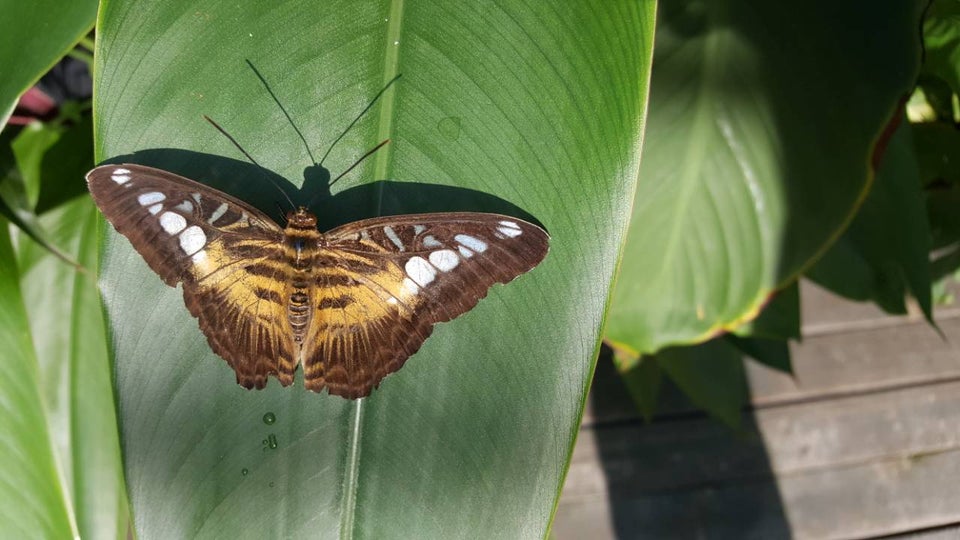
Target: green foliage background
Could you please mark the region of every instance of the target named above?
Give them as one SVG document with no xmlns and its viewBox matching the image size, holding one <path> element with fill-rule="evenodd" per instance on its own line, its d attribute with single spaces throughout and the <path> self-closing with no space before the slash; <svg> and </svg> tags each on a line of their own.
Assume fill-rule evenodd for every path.
<svg viewBox="0 0 960 540">
<path fill-rule="evenodd" d="M 245 6 L 214 0 L 155 3 L 111 0 L 0 23 L 12 38 L 0 43 L 0 65 L 13 66 L 0 93 L 0 110 L 12 111 L 16 99 L 92 27 L 98 6 L 94 114 L 67 105 L 56 120 L 1 132 L 0 214 L 13 225 L 0 242 L 0 491 L 6 501 L 0 520 L 25 536 L 125 537 L 130 526 L 141 537 L 301 536 L 348 537 L 545 537 L 569 461 L 602 333 L 642 411 L 651 415 L 666 379 L 720 419 L 736 425 L 746 396 L 743 355 L 789 371 L 788 340 L 800 337 L 796 279 L 804 273 L 839 294 L 903 313 L 908 295 L 932 318 L 931 282 L 957 271 L 959 176 L 944 157 L 956 154 L 958 56 L 957 3 L 756 5 L 735 1 L 553 3 L 500 0 L 453 6 L 443 2 L 288 2 Z M 207 114 L 224 125 L 300 203 L 312 199 L 325 227 L 372 215 L 441 210 L 505 211 L 540 221 L 552 234 L 551 253 L 540 267 L 506 287 L 496 286 L 474 311 L 439 327 L 417 355 L 368 399 L 356 403 L 272 384 L 263 393 L 240 390 L 224 362 L 211 353 L 176 290 L 164 287 L 82 194 L 82 176 L 95 159 L 155 165 L 208 183 L 272 212 L 277 193 L 200 115 Z M 310 164 L 397 74 L 403 75 L 335 146 L 321 169 Z M 385 137 L 393 142 L 326 193 L 328 179 Z M 928 47 L 921 67 L 921 27 Z M 4 1 L 10 14 L 22 3 Z"/>
</svg>

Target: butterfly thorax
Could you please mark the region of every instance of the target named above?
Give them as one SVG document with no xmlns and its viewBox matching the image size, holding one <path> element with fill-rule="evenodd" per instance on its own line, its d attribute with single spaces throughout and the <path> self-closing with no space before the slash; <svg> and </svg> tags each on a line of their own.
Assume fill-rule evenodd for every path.
<svg viewBox="0 0 960 540">
<path fill-rule="evenodd" d="M 317 221 L 315 215 L 301 207 L 287 214 L 287 225 L 284 230 L 285 245 L 293 250 L 291 259 L 295 269 L 309 270 L 309 263 L 312 255 L 321 238 L 320 234 L 316 227 Z"/>
<path fill-rule="evenodd" d="M 321 235 L 316 226 L 316 217 L 301 206 L 295 211 L 289 212 L 287 216 L 287 225 L 284 230 L 284 243 L 285 255 L 291 269 L 290 282 L 291 290 L 288 300 L 288 318 L 295 341 L 299 343 L 303 341 L 313 314 L 313 308 L 310 303 L 311 293 L 310 288 L 314 280 L 313 271 Z"/>
<path fill-rule="evenodd" d="M 312 230 L 316 232 L 317 222 L 316 216 L 303 207 L 300 207 L 295 211 L 288 212 L 286 217 L 288 223 L 287 230 L 294 229 L 303 229 Z"/>
</svg>

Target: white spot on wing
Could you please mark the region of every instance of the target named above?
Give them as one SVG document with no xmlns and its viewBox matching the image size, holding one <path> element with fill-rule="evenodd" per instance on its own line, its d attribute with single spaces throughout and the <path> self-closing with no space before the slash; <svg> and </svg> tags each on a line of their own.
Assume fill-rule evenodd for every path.
<svg viewBox="0 0 960 540">
<path fill-rule="evenodd" d="M 180 210 L 186 213 L 192 213 L 194 208 L 194 207 L 191 201 L 186 200 L 175 206 L 175 208 Z"/>
<path fill-rule="evenodd" d="M 423 232 L 427 228 L 423 225 L 418 224 L 414 225 L 414 232 L 415 234 L 419 234 Z"/>
<path fill-rule="evenodd" d="M 386 303 L 391 305 L 395 305 L 398 304 L 398 299 L 395 297 L 392 296 L 386 300 Z"/>
<path fill-rule="evenodd" d="M 132 172 L 131 171 L 125 168 L 115 168 L 113 172 L 114 175 L 128 175 Z"/>
<path fill-rule="evenodd" d="M 422 242 L 423 246 L 430 248 L 438 247 L 442 247 L 442 243 L 435 239 L 435 237 L 431 235 L 428 235 L 423 238 Z"/>
<path fill-rule="evenodd" d="M 173 235 L 178 233 L 186 227 L 186 221 L 184 217 L 176 213 L 170 212 L 165 212 L 160 216 L 159 221 L 161 226 L 168 234 Z"/>
<path fill-rule="evenodd" d="M 429 256 L 429 262 L 442 272 L 447 272 L 458 266 L 460 259 L 456 252 L 447 249 L 432 252 Z"/>
<path fill-rule="evenodd" d="M 118 171 L 125 171 L 128 173 L 130 172 L 125 169 L 116 169 L 111 176 L 111 179 L 116 183 L 120 185 L 127 183 L 132 177 L 128 174 L 123 174 Z"/>
<path fill-rule="evenodd" d="M 147 209 L 152 215 L 156 215 L 157 214 L 162 210 L 163 206 L 160 202 L 151 206 Z"/>
<path fill-rule="evenodd" d="M 436 276 L 436 272 L 433 267 L 424 259 L 420 257 L 412 257 L 405 265 L 405 270 L 410 279 L 418 285 L 422 287 L 427 285 L 433 281 Z"/>
<path fill-rule="evenodd" d="M 403 244 L 399 237 L 391 226 L 383 227 L 384 232 L 388 238 L 397 248 L 401 252 L 406 251 Z"/>
<path fill-rule="evenodd" d="M 196 202 L 199 205 L 201 201 L 201 195 L 199 192 L 195 192 L 191 194 L 191 196 Z"/>
<path fill-rule="evenodd" d="M 155 192 L 151 192 L 140 194 L 137 199 L 139 203 L 143 206 L 147 206 L 164 201 L 166 197 L 163 193 L 157 192 L 153 191 Z"/>
<path fill-rule="evenodd" d="M 416 295 L 419 291 L 419 287 L 414 281 L 409 278 L 404 278 L 403 283 L 403 287 L 405 291 L 410 295 Z"/>
<path fill-rule="evenodd" d="M 207 255 L 205 250 L 201 250 L 192 255 L 191 259 L 194 264 L 201 265 L 206 262 Z"/>
<path fill-rule="evenodd" d="M 497 227 L 497 231 L 504 236 L 512 238 L 516 237 L 522 234 L 522 230 L 508 227 Z"/>
<path fill-rule="evenodd" d="M 187 255 L 192 255 L 202 249 L 206 242 L 206 238 L 205 234 L 201 228 L 195 225 L 189 227 L 181 233 L 179 240 L 181 248 Z"/>
<path fill-rule="evenodd" d="M 219 219 L 225 214 L 228 209 L 227 203 L 221 203 L 208 220 L 208 223 L 212 224 Z"/>
<path fill-rule="evenodd" d="M 505 220 L 501 220 L 497 229 L 498 231 L 507 237 L 513 238 L 521 235 L 522 231 L 517 223 L 511 221 Z"/>
<path fill-rule="evenodd" d="M 463 234 L 458 234 L 453 238 L 458 242 L 464 246 L 476 252 L 482 253 L 488 248 L 487 243 L 479 239 L 469 235 Z"/>
<path fill-rule="evenodd" d="M 465 258 L 469 258 L 473 256 L 474 252 L 470 250 L 463 246 L 458 246 L 458 250 L 461 255 Z"/>
</svg>

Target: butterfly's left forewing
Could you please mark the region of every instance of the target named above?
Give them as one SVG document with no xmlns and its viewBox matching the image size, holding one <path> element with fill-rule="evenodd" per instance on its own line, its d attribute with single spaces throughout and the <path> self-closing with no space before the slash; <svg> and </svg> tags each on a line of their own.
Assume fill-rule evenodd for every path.
<svg viewBox="0 0 960 540">
<path fill-rule="evenodd" d="M 306 386 L 317 391 L 327 386 L 331 393 L 348 397 L 364 397 L 388 374 L 400 368 L 409 356 L 418 350 L 436 323 L 450 320 L 472 309 L 494 283 L 506 283 L 536 266 L 547 254 L 549 237 L 541 228 L 521 220 L 503 215 L 461 212 L 409 215 L 378 218 L 351 223 L 329 232 L 321 249 L 313 304 L 317 307 L 315 332 L 307 337 L 302 355 Z"/>
<path fill-rule="evenodd" d="M 283 232 L 270 218 L 243 202 L 211 188 L 165 171 L 138 165 L 127 164 L 100 166 L 87 175 L 89 189 L 99 208 L 116 229 L 127 238 L 154 271 L 171 287 L 182 281 L 185 302 L 190 312 L 196 317 L 213 350 L 227 361 L 236 372 L 238 383 L 248 388 L 265 386 L 268 374 L 276 374 L 284 386 L 292 383 L 296 360 L 294 345 L 286 329 L 286 308 L 282 299 L 288 296 L 286 273 L 280 249 Z"/>
</svg>

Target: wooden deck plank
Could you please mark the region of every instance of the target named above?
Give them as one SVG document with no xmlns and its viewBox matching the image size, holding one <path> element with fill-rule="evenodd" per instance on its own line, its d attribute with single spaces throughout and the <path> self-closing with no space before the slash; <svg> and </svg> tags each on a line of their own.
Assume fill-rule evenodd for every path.
<svg viewBox="0 0 960 540">
<path fill-rule="evenodd" d="M 746 371 L 751 392 L 751 402 L 757 407 L 796 401 L 810 401 L 855 393 L 864 393 L 945 380 L 960 380 L 960 314 L 954 316 L 950 313 L 937 321 L 947 339 L 943 339 L 924 321 L 904 321 L 896 326 L 861 329 L 839 334 L 824 334 L 808 338 L 801 344 L 791 344 L 795 375 L 789 375 L 752 361 L 747 363 Z M 588 403 L 584 418 L 584 425 L 639 419 L 639 412 L 610 366 L 608 358 L 600 357 L 594 383 L 596 389 Z M 664 409 L 671 414 L 697 411 L 680 396 L 671 395 Z"/>
<path fill-rule="evenodd" d="M 576 444 L 566 484 L 572 495 L 609 491 L 620 494 L 677 489 L 754 479 L 760 476 L 781 475 L 894 458 L 900 458 L 960 449 L 960 381 L 829 400 L 762 409 L 744 417 L 744 429 L 737 433 L 709 418 L 654 423 L 649 425 L 627 423 L 584 431 Z"/>
<path fill-rule="evenodd" d="M 753 404 L 758 405 L 794 400 L 811 400 L 829 397 L 836 394 L 869 392 L 899 386 L 913 385 L 942 380 L 960 379 L 960 317 L 941 317 L 938 323 L 947 339 L 943 339 L 924 321 L 909 322 L 893 327 L 871 328 L 835 334 L 826 334 L 808 338 L 801 344 L 791 346 L 794 369 L 794 377 L 752 362 L 748 364 L 747 370 Z"/>
<path fill-rule="evenodd" d="M 707 418 L 660 422 L 645 426 L 627 423 L 585 430 L 578 441 L 557 518 L 557 531 L 588 527 L 579 522 L 588 517 L 600 527 L 606 522 L 611 533 L 655 531 L 654 537 L 670 532 L 681 537 L 731 533 L 739 526 L 746 537 L 754 530 L 762 536 L 790 529 L 798 537 L 856 537 L 912 530 L 960 522 L 960 382 L 947 382 L 760 409 L 745 418 L 745 432 L 737 434 Z M 613 538 L 596 531 L 598 538 Z"/>
<path fill-rule="evenodd" d="M 581 436 L 578 441 L 553 530 L 556 538 L 859 538 L 896 534 L 923 540 L 960 537 L 960 417 L 960 308 L 939 309 L 937 321 L 947 339 L 943 339 L 919 317 L 890 317 L 871 305 L 848 303 L 808 283 L 802 287 L 805 341 L 792 347 L 795 378 L 753 363 L 746 369 L 753 396 L 752 409 L 744 414 L 744 430 L 737 434 L 701 414 L 667 388 L 668 414 L 643 425 L 621 381 L 601 359 Z"/>
<path fill-rule="evenodd" d="M 956 480 L 960 475 L 960 451 L 953 450 L 913 459 L 880 461 L 840 468 L 812 471 L 763 480 L 735 482 L 686 490 L 618 497 L 612 505 L 596 496 L 562 500 L 554 528 L 557 540 L 580 538 L 792 538 L 802 539 L 865 538 L 957 523 L 957 510 L 960 506 L 960 494 Z M 948 534 L 955 539 L 957 530 L 940 530 L 929 534 Z"/>
</svg>

